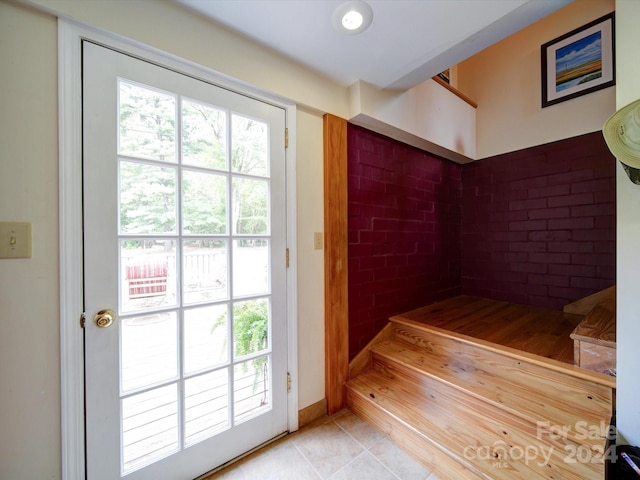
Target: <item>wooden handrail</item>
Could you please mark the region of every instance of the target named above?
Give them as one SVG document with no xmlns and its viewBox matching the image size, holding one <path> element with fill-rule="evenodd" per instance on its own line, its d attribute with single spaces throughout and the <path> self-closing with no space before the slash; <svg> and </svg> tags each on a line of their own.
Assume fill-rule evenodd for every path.
<svg viewBox="0 0 640 480">
<path fill-rule="evenodd" d="M 437 83 L 444 87 L 452 93 L 460 98 L 471 106 L 475 109 L 478 109 L 478 104 L 465 95 L 445 81 L 435 75 L 432 79 Z"/>
</svg>

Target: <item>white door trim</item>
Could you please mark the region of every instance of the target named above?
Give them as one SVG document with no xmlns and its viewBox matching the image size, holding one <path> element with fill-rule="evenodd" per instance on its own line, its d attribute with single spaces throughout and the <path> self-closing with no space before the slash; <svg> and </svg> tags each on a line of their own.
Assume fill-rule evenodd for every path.
<svg viewBox="0 0 640 480">
<path fill-rule="evenodd" d="M 61 414 L 62 480 L 80 480 L 85 478 L 84 369 L 83 332 L 80 326 L 80 317 L 83 311 L 82 191 L 82 153 L 81 40 L 90 40 L 234 91 L 283 108 L 286 113 L 286 124 L 289 131 L 289 144 L 286 151 L 287 209 L 287 244 L 289 251 L 289 268 L 287 272 L 287 299 L 288 371 L 291 376 L 291 390 L 288 396 L 288 430 L 298 430 L 297 288 L 295 156 L 296 152 L 296 106 L 292 102 L 258 90 L 207 68 L 128 39 L 61 18 L 58 22 L 59 182 L 60 298 Z"/>
</svg>

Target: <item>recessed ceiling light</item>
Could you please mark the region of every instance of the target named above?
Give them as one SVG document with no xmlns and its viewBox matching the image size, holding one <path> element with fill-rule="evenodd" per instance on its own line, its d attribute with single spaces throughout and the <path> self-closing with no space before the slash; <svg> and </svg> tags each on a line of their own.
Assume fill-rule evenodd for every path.
<svg viewBox="0 0 640 480">
<path fill-rule="evenodd" d="M 366 30 L 372 22 L 373 18 L 373 12 L 370 6 L 362 0 L 353 0 L 343 3 L 334 10 L 332 18 L 332 22 L 337 31 L 346 34 L 357 34 Z"/>
</svg>

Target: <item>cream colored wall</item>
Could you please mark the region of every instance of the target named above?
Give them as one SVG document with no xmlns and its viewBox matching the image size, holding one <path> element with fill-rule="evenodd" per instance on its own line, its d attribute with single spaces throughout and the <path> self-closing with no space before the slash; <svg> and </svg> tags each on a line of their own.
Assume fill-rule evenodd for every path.
<svg viewBox="0 0 640 480">
<path fill-rule="evenodd" d="M 323 120 L 320 114 L 298 109 L 297 114 L 298 142 L 303 146 L 298 148 L 297 159 L 297 204 L 298 210 L 297 223 L 298 280 L 299 360 L 298 364 L 301 388 L 299 392 L 300 410 L 324 398 L 324 250 L 314 249 L 313 232 L 323 232 L 324 227 L 323 176 Z"/>
<path fill-rule="evenodd" d="M 350 87 L 350 114 L 349 118 L 351 122 L 411 145 L 460 163 L 468 163 L 476 158 L 476 111 L 473 107 L 431 79 L 429 79 L 404 92 L 382 90 L 363 81 L 358 82 Z"/>
<path fill-rule="evenodd" d="M 0 479 L 56 479 L 60 477 L 60 411 L 58 263 L 58 221 L 57 210 L 58 188 L 57 147 L 57 83 L 56 22 L 52 17 L 27 11 L 5 3 L 0 3 L 0 191 L 0 221 L 32 222 L 32 258 L 0 261 Z"/>
<path fill-rule="evenodd" d="M 0 128 L 0 221 L 27 221 L 33 224 L 33 258 L 25 260 L 0 260 L 0 304 L 2 315 L 0 326 L 0 378 L 3 382 L 0 403 L 0 479 L 59 479 L 61 475 L 60 444 L 60 395 L 58 221 L 57 30 L 55 17 L 12 2 L 0 0 Z M 324 374 L 323 251 L 313 249 L 313 232 L 323 231 L 322 116 L 315 111 L 328 111 L 346 118 L 348 109 L 348 90 L 225 30 L 198 19 L 189 12 L 162 0 L 127 2 L 41 0 L 40 5 L 58 9 L 73 17 L 199 63 L 269 92 L 310 107 L 299 107 L 296 124 L 298 252 L 299 407 L 303 408 L 324 399 Z"/>
<path fill-rule="evenodd" d="M 600 130 L 604 122 L 615 109 L 615 86 L 541 109 L 541 70 L 540 49 L 541 45 L 614 10 L 614 0 L 576 0 L 569 5 L 474 56 L 458 65 L 457 73 L 458 89 L 478 103 L 476 122 L 477 158 L 482 159 L 494 155 L 513 151 Z"/>
<path fill-rule="evenodd" d="M 638 287 L 640 283 L 640 202 L 640 186 L 631 183 L 622 168 L 618 164 L 617 177 L 617 384 L 617 425 L 622 438 L 632 445 L 640 445 L 640 410 L 638 400 L 640 396 L 640 387 L 638 369 L 640 362 L 640 350 L 637 345 L 640 338 L 640 298 Z M 616 0 L 617 92 L 617 109 L 640 98 L 640 63 L 638 59 L 638 45 L 640 41 L 638 26 L 640 19 L 640 3 L 636 0 Z"/>
<path fill-rule="evenodd" d="M 270 93 L 294 100 L 298 104 L 305 105 L 346 118 L 348 114 L 348 90 L 341 86 L 250 40 L 240 36 L 221 26 L 206 20 L 180 5 L 166 0 L 111 1 L 107 0 L 27 0 L 32 3 L 55 12 L 108 31 L 116 33 L 205 66 Z"/>
</svg>

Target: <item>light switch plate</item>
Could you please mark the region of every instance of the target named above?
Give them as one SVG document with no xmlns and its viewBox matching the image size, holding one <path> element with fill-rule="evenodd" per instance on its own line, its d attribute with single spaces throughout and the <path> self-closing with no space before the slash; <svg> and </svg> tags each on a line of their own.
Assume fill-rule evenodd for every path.
<svg viewBox="0 0 640 480">
<path fill-rule="evenodd" d="M 323 233 L 321 232 L 314 232 L 314 249 L 319 250 L 323 249 Z"/>
<path fill-rule="evenodd" d="M 4 259 L 11 258 L 31 258 L 31 223 L 23 222 L 0 222 L 0 258 Z"/>
</svg>

